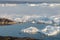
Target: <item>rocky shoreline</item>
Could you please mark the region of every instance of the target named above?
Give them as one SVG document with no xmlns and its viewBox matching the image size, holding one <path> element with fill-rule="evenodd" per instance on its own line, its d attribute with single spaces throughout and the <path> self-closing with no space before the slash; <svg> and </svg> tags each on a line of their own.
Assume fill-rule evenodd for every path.
<svg viewBox="0 0 60 40">
<path fill-rule="evenodd" d="M 13 20 L 12 20 L 5 18 L 0 18 L 0 25 L 10 25 L 15 24 L 17 23 Z"/>
<path fill-rule="evenodd" d="M 0 40 L 39 40 L 37 39 L 26 37 L 21 38 L 17 37 L 14 37 L 4 36 L 0 36 Z"/>
</svg>

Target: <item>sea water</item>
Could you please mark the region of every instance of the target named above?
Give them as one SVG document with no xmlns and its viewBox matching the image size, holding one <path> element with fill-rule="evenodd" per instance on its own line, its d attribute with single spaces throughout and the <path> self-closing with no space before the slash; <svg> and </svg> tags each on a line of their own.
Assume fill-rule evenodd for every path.
<svg viewBox="0 0 60 40">
<path fill-rule="evenodd" d="M 7 36 L 20 37 L 33 37 L 38 39 L 38 37 L 39 39 L 41 35 L 39 34 L 41 33 L 33 34 L 29 34 L 21 32 L 21 30 L 32 26 L 35 27 L 39 28 L 37 29 L 41 29 L 45 28 L 46 25 L 42 24 L 41 25 L 39 24 L 25 23 L 21 24 L 10 25 L 6 26 L 8 25 L 2 26 L 0 26 L 0 31 L 1 29 L 0 34 L 0 36 Z"/>
<path fill-rule="evenodd" d="M 27 37 L 39 39 L 50 40 L 56 39 L 59 40 L 60 38 L 59 34 L 60 35 L 59 33 L 57 36 L 57 34 L 54 36 L 55 35 L 51 36 L 45 35 L 44 33 L 40 32 L 34 33 L 36 34 L 32 34 L 21 32 L 22 29 L 25 29 L 31 27 L 36 27 L 36 28 L 41 30 L 45 28 L 45 27 L 49 25 L 41 24 L 36 24 L 28 23 L 24 23 L 22 24 L 18 24 L 10 25 L 0 26 L 0 36 L 6 36 L 19 37 Z"/>
</svg>

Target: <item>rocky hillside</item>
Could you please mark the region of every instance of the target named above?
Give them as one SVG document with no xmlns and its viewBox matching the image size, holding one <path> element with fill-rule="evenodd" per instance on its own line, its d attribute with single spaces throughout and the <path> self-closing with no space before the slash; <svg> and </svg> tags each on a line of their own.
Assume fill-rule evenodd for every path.
<svg viewBox="0 0 60 40">
<path fill-rule="evenodd" d="M 16 22 L 12 20 L 4 18 L 0 18 L 0 25 L 5 25 L 16 24 Z"/>
</svg>

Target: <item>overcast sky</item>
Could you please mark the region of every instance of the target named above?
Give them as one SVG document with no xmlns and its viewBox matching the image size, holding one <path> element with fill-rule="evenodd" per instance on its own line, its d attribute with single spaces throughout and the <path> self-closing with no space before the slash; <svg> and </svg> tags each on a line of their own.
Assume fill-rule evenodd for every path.
<svg viewBox="0 0 60 40">
<path fill-rule="evenodd" d="M 57 6 L 53 4 L 49 6 L 41 6 L 43 5 L 37 6 L 27 6 L 30 4 L 26 5 L 28 4 L 17 4 L 17 6 L 13 7 L 1 7 L 0 5 L 0 16 L 1 14 L 4 15 L 8 14 L 8 15 L 12 14 L 16 15 L 14 14 L 21 15 L 60 15 L 60 5 L 57 5 Z"/>
<path fill-rule="evenodd" d="M 40 2 L 38 1 L 42 2 L 40 1 L 45 2 L 60 2 L 60 0 L 0 0 L 1 1 L 37 1 Z"/>
<path fill-rule="evenodd" d="M 42 5 L 38 6 L 34 6 L 33 4 L 34 7 L 29 6 L 25 4 L 19 4 L 18 6 L 12 7 L 1 7 L 0 5 L 0 15 L 3 14 L 1 15 L 5 14 L 3 15 L 8 14 L 8 15 L 11 14 L 24 15 L 60 15 L 60 3 L 58 5 L 52 4 L 49 6 L 46 5 L 48 4 L 44 4 L 47 6 L 44 7 L 43 5 L 42 7 L 43 3 Z M 60 1 L 60 0 L 0 0 L 1 1 L 39 1 L 52 2 L 60 2 Z M 2 4 L 2 6 L 3 6 L 3 5 Z M 50 8 L 50 6 L 51 6 L 51 7 Z"/>
</svg>

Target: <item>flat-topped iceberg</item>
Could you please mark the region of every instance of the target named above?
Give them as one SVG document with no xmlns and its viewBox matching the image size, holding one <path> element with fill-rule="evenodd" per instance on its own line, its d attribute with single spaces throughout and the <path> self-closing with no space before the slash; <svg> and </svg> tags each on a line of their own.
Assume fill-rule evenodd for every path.
<svg viewBox="0 0 60 40">
<path fill-rule="evenodd" d="M 51 21 L 48 21 L 38 20 L 38 22 L 36 23 L 41 24 L 50 24 L 50 25 L 54 23 L 50 20 Z"/>
</svg>

